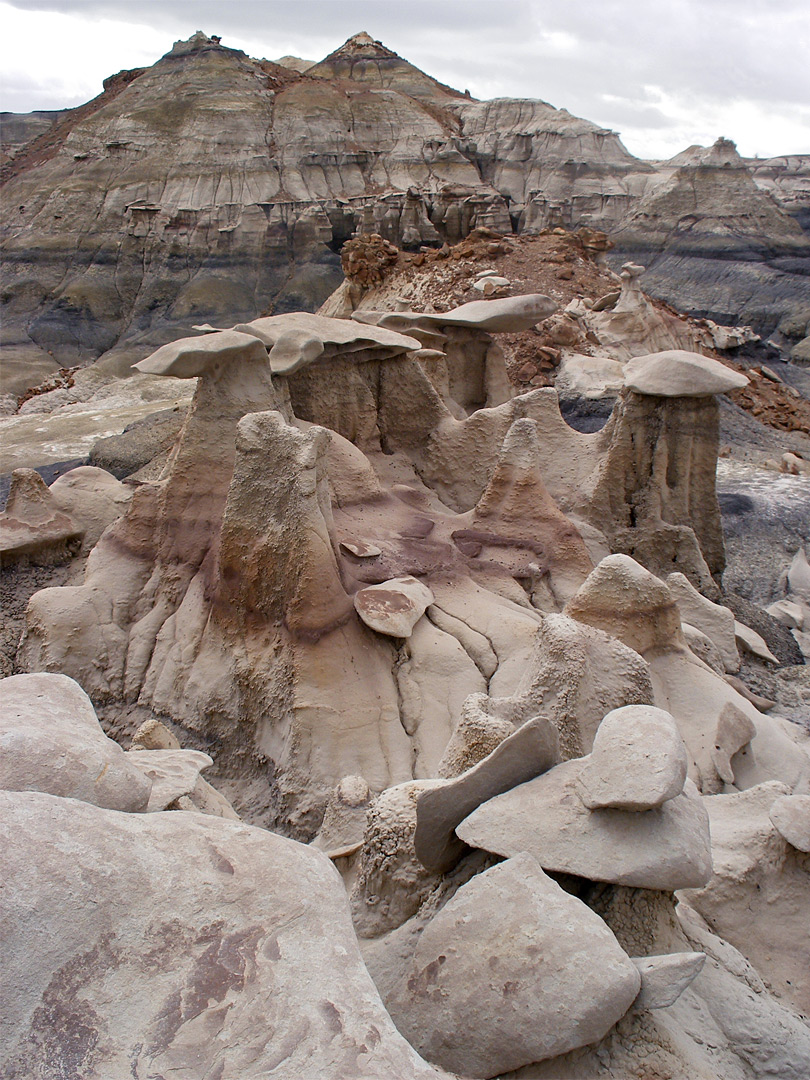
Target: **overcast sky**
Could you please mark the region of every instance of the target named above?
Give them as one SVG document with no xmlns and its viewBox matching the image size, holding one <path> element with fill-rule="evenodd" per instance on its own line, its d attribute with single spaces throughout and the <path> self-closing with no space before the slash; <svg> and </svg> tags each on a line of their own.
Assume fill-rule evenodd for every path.
<svg viewBox="0 0 810 1080">
<path fill-rule="evenodd" d="M 669 157 L 692 144 L 708 145 L 721 135 L 734 139 L 744 156 L 810 152 L 810 0 L 431 0 L 427 2 L 363 0 L 0 0 L 0 69 L 2 73 L 2 110 L 65 109 L 99 94 L 103 78 L 122 69 L 153 64 L 177 39 L 189 37 L 196 30 L 221 35 L 223 44 L 269 60 L 288 54 L 319 60 L 362 29 L 439 80 L 479 97 L 536 97 L 619 132 L 630 152 L 645 158 Z"/>
</svg>

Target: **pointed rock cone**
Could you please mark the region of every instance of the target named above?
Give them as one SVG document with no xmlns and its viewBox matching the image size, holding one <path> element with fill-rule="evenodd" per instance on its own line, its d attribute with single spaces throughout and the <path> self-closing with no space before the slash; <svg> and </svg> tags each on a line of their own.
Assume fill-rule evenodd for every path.
<svg viewBox="0 0 810 1080">
<path fill-rule="evenodd" d="M 573 524 L 559 509 L 546 488 L 542 478 L 540 446 L 538 442 L 536 420 L 521 417 L 508 430 L 498 461 L 485 491 L 472 513 L 472 527 L 469 538 L 485 546 L 514 547 L 530 571 L 530 577 L 545 580 L 552 599 L 560 606 L 573 596 L 593 568 L 582 538 Z"/>
</svg>

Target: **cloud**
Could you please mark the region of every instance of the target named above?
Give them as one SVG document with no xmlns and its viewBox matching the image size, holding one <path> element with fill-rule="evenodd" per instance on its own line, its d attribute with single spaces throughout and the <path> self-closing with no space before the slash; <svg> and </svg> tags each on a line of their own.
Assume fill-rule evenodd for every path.
<svg viewBox="0 0 810 1080">
<path fill-rule="evenodd" d="M 11 0 L 2 4 L 7 56 L 6 108 L 64 107 L 99 93 L 101 78 L 121 68 L 153 62 L 176 41 L 200 29 L 223 36 L 223 44 L 272 59 L 288 53 L 318 60 L 362 28 L 441 81 L 483 98 L 496 96 L 537 97 L 619 132 L 634 154 L 669 157 L 689 144 L 727 134 L 747 153 L 810 153 L 810 132 L 805 118 L 810 89 L 810 17 L 806 0 L 669 0 L 666 4 L 637 0 L 485 0 L 402 0 L 256 0 Z M 34 56 L 43 76 L 39 88 L 22 79 Z"/>
</svg>

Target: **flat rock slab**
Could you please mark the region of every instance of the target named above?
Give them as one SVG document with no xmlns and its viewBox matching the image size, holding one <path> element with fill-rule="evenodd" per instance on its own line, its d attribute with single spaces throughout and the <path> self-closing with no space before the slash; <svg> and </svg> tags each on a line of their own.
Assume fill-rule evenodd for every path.
<svg viewBox="0 0 810 1080">
<path fill-rule="evenodd" d="M 683 791 L 688 765 L 687 752 L 674 719 L 668 712 L 648 705 L 633 705 L 614 710 L 604 717 L 595 736 L 591 755 L 580 776 L 580 794 L 588 809 L 609 808 L 636 811 L 653 809 L 674 798 Z"/>
<path fill-rule="evenodd" d="M 707 883 L 712 873 L 708 816 L 694 785 L 688 780 L 683 793 L 654 810 L 634 812 L 612 809 L 587 810 L 579 794 L 579 780 L 590 758 L 567 760 L 546 773 L 483 804 L 458 826 L 455 833 L 468 844 L 509 858 L 526 851 L 546 870 L 575 874 L 585 878 L 642 888 L 670 891 Z"/>
<path fill-rule="evenodd" d="M 756 631 L 735 619 L 734 626 L 734 631 L 737 644 L 758 658 L 778 666 L 780 662 L 777 657 L 773 654 L 762 637 Z"/>
<path fill-rule="evenodd" d="M 634 957 L 633 962 L 639 971 L 641 978 L 641 988 L 635 1003 L 636 1007 L 653 1010 L 668 1007 L 674 1003 L 702 970 L 706 959 L 706 954 L 702 952 L 684 952 L 680 953 L 641 957 Z"/>
<path fill-rule="evenodd" d="M 274 353 L 279 345 L 292 344 L 294 340 L 320 342 L 321 348 L 317 354 L 326 357 L 370 350 L 381 350 L 381 355 L 393 356 L 420 349 L 422 345 L 418 340 L 382 326 L 363 324 L 353 320 L 331 318 L 306 312 L 291 312 L 280 315 L 263 317 L 234 327 L 235 331 L 257 337 Z M 280 360 L 283 353 L 280 349 L 275 356 Z"/>
<path fill-rule="evenodd" d="M 810 795 L 788 795 L 776 799 L 770 809 L 769 816 L 772 823 L 783 838 L 790 844 L 798 850 L 806 853 L 810 852 Z"/>
<path fill-rule="evenodd" d="M 714 359 L 695 353 L 679 350 L 670 350 L 633 358 L 625 365 L 625 386 L 632 391 L 644 395 L 668 397 L 689 397 L 713 395 L 744 387 L 748 384 L 748 378 Z"/>
<path fill-rule="evenodd" d="M 408 969 L 387 1003 L 398 1028 L 425 1057 L 465 1077 L 492 1077 L 600 1040 L 628 1010 L 640 989 L 640 973 L 601 918 L 549 878 L 529 855 L 521 854 L 478 875 L 460 889 L 423 929 Z"/>
<path fill-rule="evenodd" d="M 216 364 L 222 362 L 231 363 L 238 360 L 267 361 L 267 350 L 255 336 L 233 330 L 223 330 L 202 336 L 183 338 L 162 346 L 148 357 L 132 366 L 143 373 L 184 378 L 197 377 L 209 370 Z"/>
<path fill-rule="evenodd" d="M 424 1062 L 395 1029 L 362 962 L 340 879 L 324 854 L 262 829 L 195 813 L 123 814 L 44 794 L 1 792 L 0 797 L 0 872 L 5 885 L 0 898 L 0 930 L 3 936 L 4 1038 L 0 1047 L 0 1074 L 6 1077 L 78 1077 L 129 1080 L 133 1077 L 238 1078 L 277 1077 L 281 1080 L 379 1080 L 382 1076 L 434 1080 L 443 1074 Z"/>
<path fill-rule="evenodd" d="M 213 766 L 213 759 L 203 752 L 192 750 L 170 749 L 143 750 L 139 749 L 130 752 L 129 756 L 136 767 L 153 782 L 146 812 L 156 812 L 164 810 L 173 802 L 185 795 L 189 795 L 193 792 L 202 771 Z"/>
<path fill-rule="evenodd" d="M 412 327 L 457 326 L 480 330 L 488 333 L 505 332 L 517 332 L 528 330 L 554 313 L 559 306 L 545 294 L 523 294 L 525 295 L 468 302 L 446 313 L 354 311 L 352 318 L 357 321 L 374 324 L 406 333 Z"/>
<path fill-rule="evenodd" d="M 428 870 L 441 873 L 447 872 L 457 863 L 466 847 L 455 834 L 455 827 L 482 803 L 543 773 L 559 761 L 559 741 L 557 731 L 548 721 L 533 718 L 502 742 L 484 759 L 460 776 L 421 793 L 417 801 L 417 818 L 414 842 L 417 857 Z"/>
<path fill-rule="evenodd" d="M 382 634 L 399 638 L 406 638 L 410 636 L 416 623 L 434 600 L 433 592 L 415 577 L 401 577 L 361 589 L 354 596 L 354 606 L 359 616 L 366 625 Z"/>
<path fill-rule="evenodd" d="M 11 676 L 0 681 L 0 788 L 12 791 L 36 791 L 79 800 L 110 809 L 131 812 L 146 811 L 153 782 L 132 762 L 131 756 L 104 734 L 89 698 L 75 681 L 62 674 L 35 673 Z"/>
</svg>

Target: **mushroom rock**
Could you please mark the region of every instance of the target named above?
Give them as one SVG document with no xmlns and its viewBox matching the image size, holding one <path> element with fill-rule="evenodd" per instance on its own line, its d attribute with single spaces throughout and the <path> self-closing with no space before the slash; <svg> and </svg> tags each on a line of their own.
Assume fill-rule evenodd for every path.
<svg viewBox="0 0 810 1080">
<path fill-rule="evenodd" d="M 687 774 L 688 762 L 686 751 L 674 720 L 667 712 L 651 706 L 637 705 L 615 710 L 605 716 L 597 731 L 588 763 L 579 778 L 581 799 L 589 809 L 612 808 L 633 811 L 641 811 L 653 809 L 678 796 L 683 790 Z"/>
<path fill-rule="evenodd" d="M 641 979 L 641 988 L 634 1004 L 636 1008 L 651 1009 L 667 1008 L 673 1004 L 700 973 L 706 961 L 706 952 L 685 952 L 679 953 L 631 958 L 639 971 Z"/>
<path fill-rule="evenodd" d="M 416 335 L 439 330 L 444 341 L 441 346 L 445 359 L 425 362 L 425 369 L 450 410 L 460 418 L 477 409 L 500 405 L 512 396 L 501 349 L 491 338 L 492 333 L 525 331 L 554 313 L 557 304 L 541 293 L 470 302 L 443 314 L 407 311 L 387 312 L 360 310 L 353 313 L 352 320 Z"/>
<path fill-rule="evenodd" d="M 74 1075 L 122 1078 L 136 1074 L 214 1076 L 284 1075 L 292 1080 L 406 1076 L 415 1080 L 436 1080 L 444 1074 L 423 1061 L 394 1028 L 360 956 L 343 889 L 331 863 L 322 853 L 260 828 L 193 813 L 124 814 L 40 793 L 0 792 L 0 855 L 4 884 L 0 921 L 3 928 L 4 1030 L 0 1067 L 3 1076 L 56 1076 L 68 1066 Z"/>
<path fill-rule="evenodd" d="M 147 809 L 153 783 L 122 748 L 104 734 L 90 699 L 75 681 L 62 674 L 38 673 L 11 676 L 0 680 L 0 789 L 15 791 L 38 791 L 90 803 L 100 807 L 127 812 L 141 812 Z"/>
<path fill-rule="evenodd" d="M 27 669 L 56 668 L 76 677 L 96 698 L 138 697 L 160 633 L 170 619 L 169 632 L 163 631 L 163 641 L 176 630 L 176 614 L 192 590 L 185 608 L 186 656 L 193 654 L 203 626 L 192 628 L 190 607 L 198 624 L 205 616 L 197 598 L 212 586 L 215 575 L 219 534 L 236 454 L 236 425 L 247 412 L 281 407 L 272 383 L 265 346 L 254 337 L 224 330 L 199 338 L 187 338 L 167 344 L 138 365 L 140 371 L 198 379 L 195 395 L 163 481 L 138 488 L 125 513 L 102 537 L 89 558 L 83 586 L 42 590 L 31 598 L 21 650 Z"/>
<path fill-rule="evenodd" d="M 306 352 L 316 353 L 306 363 L 332 358 L 338 355 L 358 354 L 358 359 L 363 360 L 369 350 L 378 350 L 374 358 L 391 357 L 419 349 L 421 343 L 416 339 L 383 326 L 358 324 L 355 320 L 335 319 L 306 312 L 292 312 L 285 314 L 265 317 L 234 326 L 233 331 L 259 338 L 270 350 L 270 362 L 275 371 L 273 353 L 280 364 L 282 356 L 292 358 L 295 342 Z M 317 353 L 312 342 L 321 342 L 322 348 Z M 280 343 L 283 348 L 276 352 Z"/>
<path fill-rule="evenodd" d="M 670 350 L 633 358 L 625 366 L 625 386 L 630 390 L 644 396 L 659 396 L 668 398 L 709 396 L 744 387 L 750 382 L 747 377 L 717 360 L 700 354 L 677 350 Z"/>
<path fill-rule="evenodd" d="M 651 810 L 588 809 L 580 796 L 580 778 L 590 763 L 589 757 L 566 761 L 542 775 L 481 805 L 455 829 L 458 837 L 467 844 L 508 858 L 527 851 L 544 869 L 617 884 L 668 891 L 703 885 L 710 879 L 712 867 L 708 817 L 696 788 L 688 780 L 682 793 Z"/>
<path fill-rule="evenodd" d="M 668 574 L 666 579 L 667 585 L 675 598 L 682 620 L 696 627 L 708 636 L 720 652 L 726 672 L 734 672 L 739 670 L 740 661 L 735 638 L 735 622 L 733 613 L 727 608 L 713 602 L 699 593 L 685 575 L 678 573 Z"/>
<path fill-rule="evenodd" d="M 62 509 L 39 474 L 32 469 L 16 469 L 12 473 L 8 497 L 5 508 L 0 514 L 0 568 L 16 564 L 52 565 L 67 561 L 79 551 L 85 529 Z"/>
<path fill-rule="evenodd" d="M 536 606 L 543 607 L 542 598 L 552 609 L 563 605 L 580 586 L 593 567 L 580 534 L 558 508 L 544 485 L 541 472 L 541 451 L 537 434 L 537 422 L 529 418 L 521 418 L 514 421 L 507 432 L 499 458 L 486 489 L 471 514 L 471 530 L 464 530 L 464 537 L 479 543 L 483 547 L 478 557 L 484 559 L 491 548 L 508 549 L 499 551 L 499 562 L 515 563 L 511 568 L 515 577 L 532 577 L 529 569 L 532 563 L 539 564 L 539 575 L 542 579 L 540 603 L 533 597 Z"/>
<path fill-rule="evenodd" d="M 445 873 L 457 863 L 465 847 L 454 834 L 455 827 L 480 804 L 544 772 L 559 761 L 559 739 L 555 728 L 546 720 L 536 718 L 527 722 L 497 746 L 488 756 L 462 775 L 422 792 L 417 798 L 416 809 L 417 816 L 414 845 L 417 858 L 428 870 Z"/>
<path fill-rule="evenodd" d="M 213 371 L 217 366 L 253 360 L 267 362 L 266 349 L 259 348 L 254 337 L 234 330 L 222 330 L 205 336 L 183 338 L 163 345 L 148 357 L 133 366 L 142 373 L 179 378 L 197 377 Z"/>
<path fill-rule="evenodd" d="M 770 820 L 780 834 L 788 843 L 799 851 L 805 853 L 810 853 L 810 795 L 796 794 L 777 798 L 771 806 L 769 813 Z"/>
<path fill-rule="evenodd" d="M 604 532 L 613 551 L 630 554 L 650 570 L 663 577 L 677 569 L 704 593 L 717 596 L 717 586 L 711 575 L 720 575 L 726 562 L 715 480 L 719 440 L 718 404 L 712 396 L 648 396 L 625 389 L 601 435 L 609 443 L 591 478 L 591 497 L 583 511 L 588 520 Z"/>
<path fill-rule="evenodd" d="M 810 938 L 807 933 L 807 898 L 810 887 L 810 870 L 807 855 L 784 838 L 777 824 L 783 804 L 797 799 L 783 783 L 767 782 L 740 793 L 717 795 L 702 799 L 710 820 L 714 873 L 704 887 L 686 892 L 683 899 L 703 917 L 714 932 L 738 949 L 752 964 L 778 998 L 790 1003 L 805 1016 L 810 1012 Z M 795 807 L 806 814 L 806 805 Z"/>
<path fill-rule="evenodd" d="M 639 991 L 641 980 L 638 970 L 600 917 L 547 876 L 530 855 L 521 854 L 479 874 L 461 888 L 424 928 L 402 978 L 385 999 L 397 1027 L 426 1058 L 466 1077 L 493 1077 L 600 1040 L 628 1010 Z"/>
<path fill-rule="evenodd" d="M 565 608 L 565 613 L 578 621 L 604 630 L 641 654 L 651 650 L 684 645 L 680 618 L 675 598 L 668 586 L 628 555 L 614 554 L 604 558 L 590 574 Z"/>
</svg>

